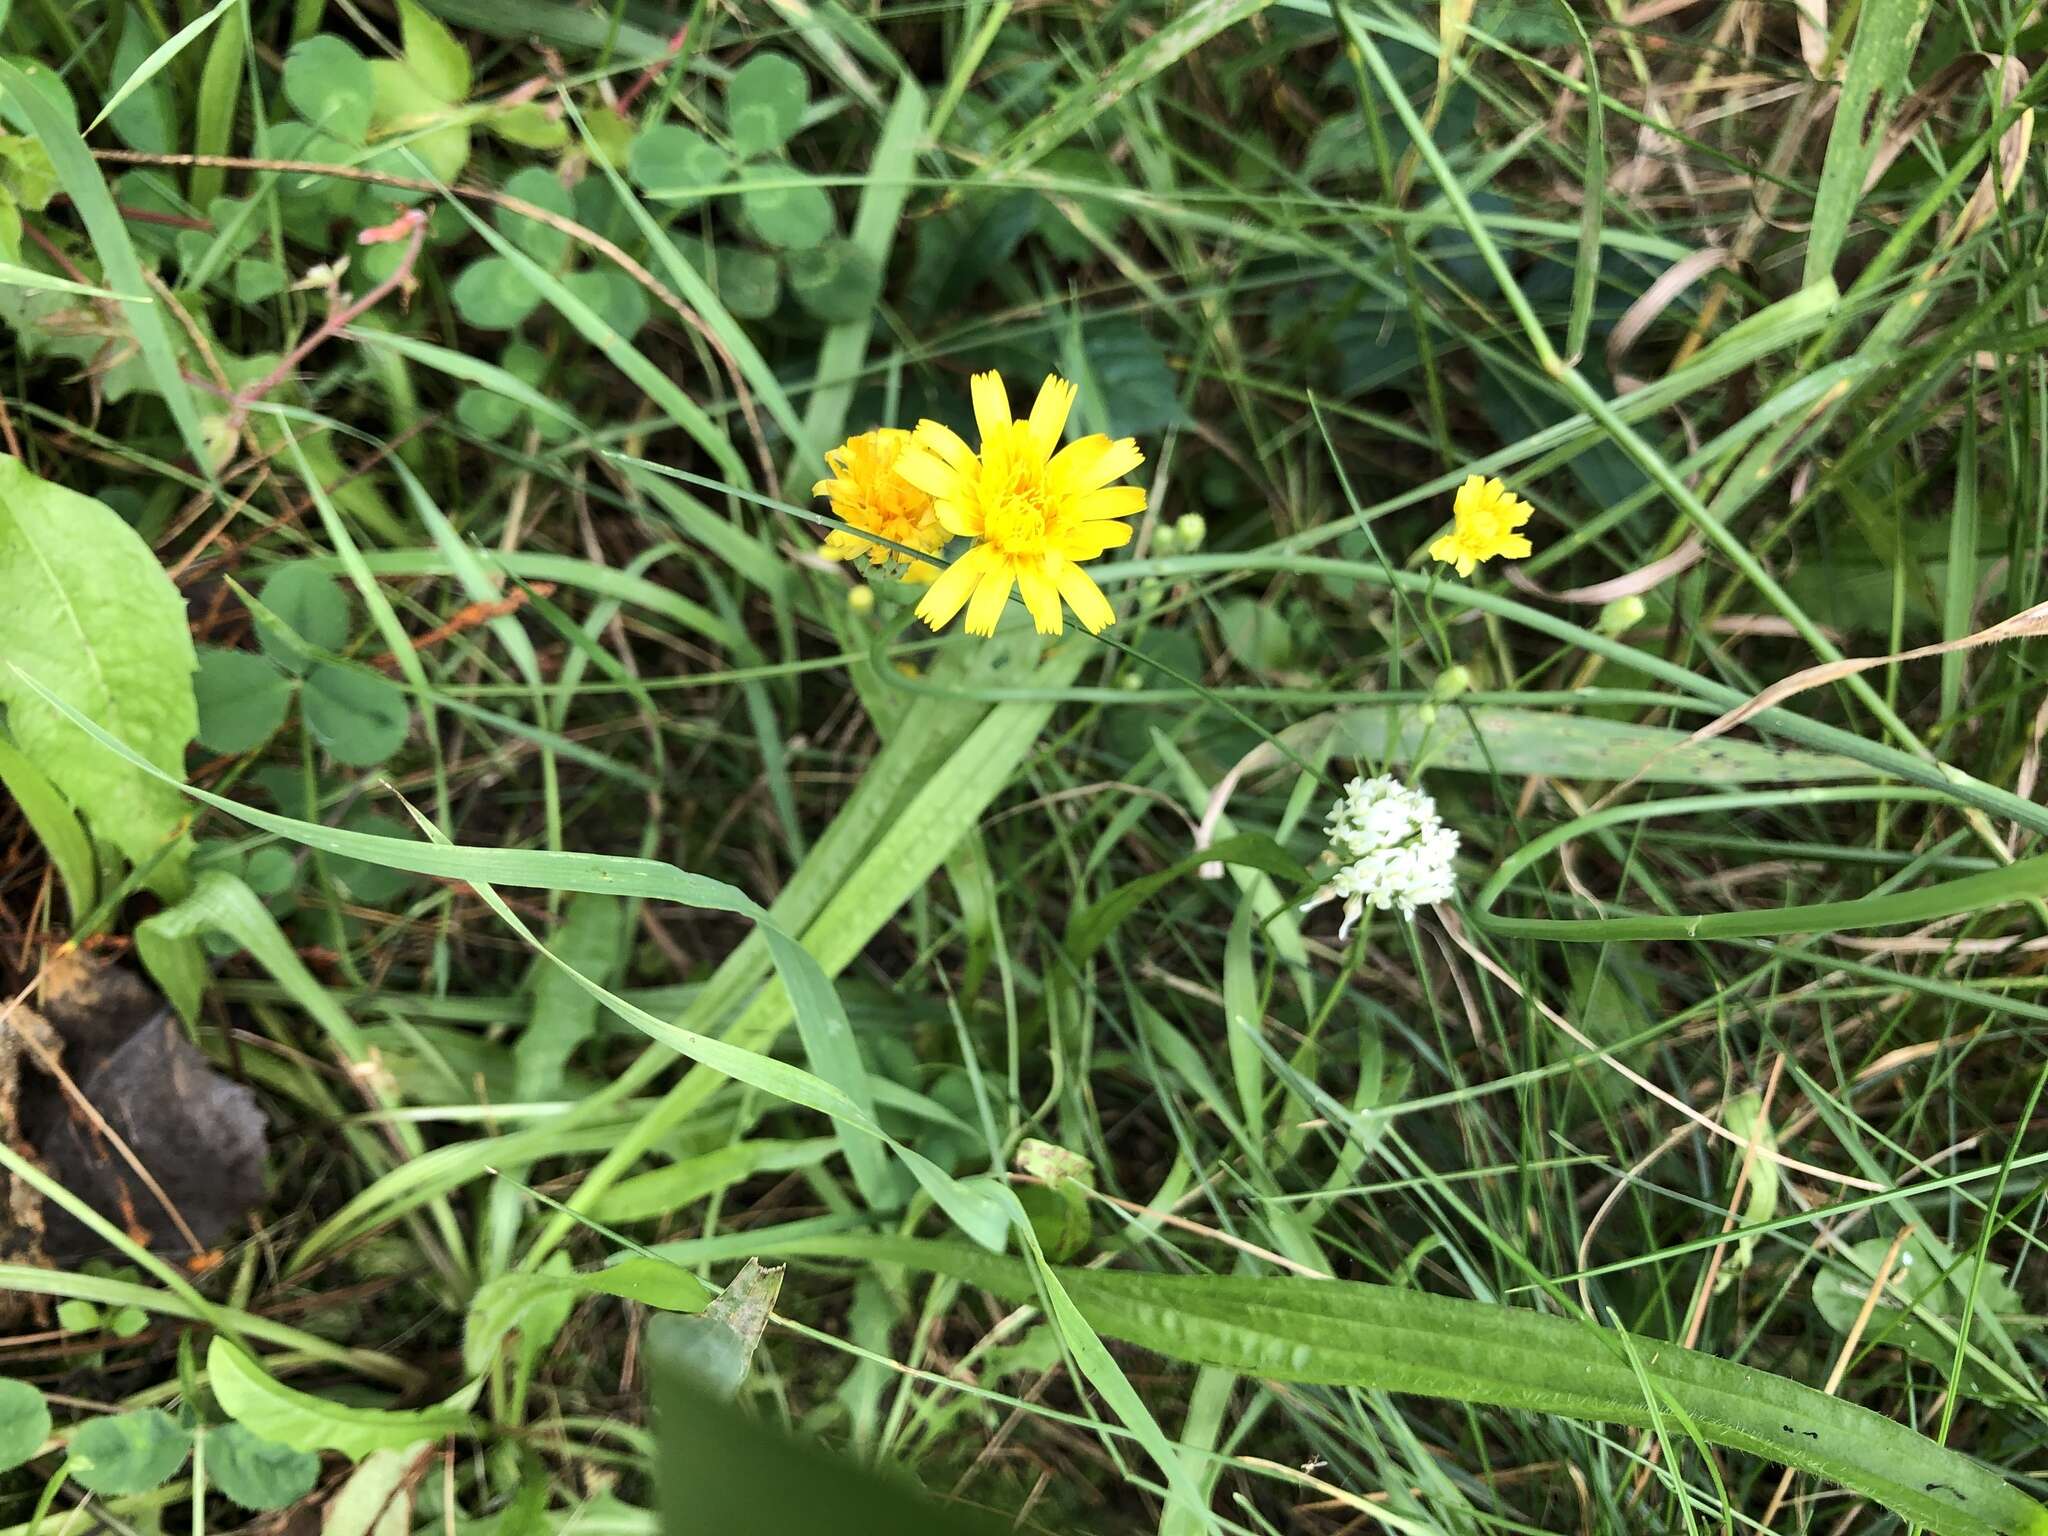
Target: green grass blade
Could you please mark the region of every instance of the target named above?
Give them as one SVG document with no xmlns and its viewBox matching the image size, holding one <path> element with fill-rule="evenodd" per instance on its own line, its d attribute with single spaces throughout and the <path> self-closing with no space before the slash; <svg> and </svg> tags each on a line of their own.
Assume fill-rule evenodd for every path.
<svg viewBox="0 0 2048 1536">
<path fill-rule="evenodd" d="M 151 52 L 109 97 L 83 132 L 89 134 L 112 114 L 131 94 L 145 85 L 193 41 L 227 11 L 242 4 L 244 0 L 219 0 L 214 6 L 190 22 Z"/>
<path fill-rule="evenodd" d="M 216 475 L 193 395 L 181 376 L 177 353 L 160 306 L 138 300 L 151 292 L 121 215 L 89 149 L 59 106 L 25 77 L 18 65 L 0 58 L 0 84 L 26 118 L 48 154 L 59 182 L 81 217 L 110 287 L 121 297 L 122 313 L 131 325 L 151 382 L 165 402 L 188 452 L 210 484 Z"/>
</svg>

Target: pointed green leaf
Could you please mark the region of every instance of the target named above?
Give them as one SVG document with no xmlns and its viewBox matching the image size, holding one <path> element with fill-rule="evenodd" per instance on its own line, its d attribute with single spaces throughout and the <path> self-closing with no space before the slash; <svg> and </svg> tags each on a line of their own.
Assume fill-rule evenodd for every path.
<svg viewBox="0 0 2048 1536">
<path fill-rule="evenodd" d="M 396 1449 L 427 1440 L 470 1433 L 475 1425 L 468 1412 L 482 1384 L 474 1382 L 436 1406 L 408 1411 L 373 1409 L 343 1404 L 291 1388 L 276 1380 L 245 1349 L 222 1336 L 214 1337 L 206 1353 L 209 1384 L 224 1413 L 278 1444 L 302 1451 L 332 1449 L 356 1461 L 379 1449 Z"/>
</svg>

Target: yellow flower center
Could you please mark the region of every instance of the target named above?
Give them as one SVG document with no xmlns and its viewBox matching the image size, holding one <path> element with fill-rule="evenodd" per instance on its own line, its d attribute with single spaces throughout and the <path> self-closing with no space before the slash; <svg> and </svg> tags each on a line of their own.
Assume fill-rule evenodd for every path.
<svg viewBox="0 0 2048 1536">
<path fill-rule="evenodd" d="M 1000 495 L 985 517 L 984 536 L 999 552 L 1009 555 L 1042 553 L 1047 533 L 1047 519 L 1042 492 L 1034 486 Z"/>
</svg>

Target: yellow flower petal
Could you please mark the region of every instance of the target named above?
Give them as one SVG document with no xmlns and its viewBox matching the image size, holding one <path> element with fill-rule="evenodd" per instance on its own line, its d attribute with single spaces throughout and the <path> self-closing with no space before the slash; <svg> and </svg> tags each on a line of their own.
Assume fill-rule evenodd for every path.
<svg viewBox="0 0 2048 1536">
<path fill-rule="evenodd" d="M 965 626 L 969 635 L 992 636 L 1013 584 L 1013 571 L 1007 562 L 991 558 L 984 567 L 967 610 Z"/>
<path fill-rule="evenodd" d="M 1135 441 L 1095 434 L 1060 448 L 1076 397 L 1073 385 L 1055 375 L 1046 378 L 1025 421 L 1015 419 L 999 375 L 988 371 L 971 377 L 971 402 L 982 440 L 977 450 L 937 422 L 923 421 L 901 459 L 900 484 L 931 497 L 934 532 L 973 538 L 973 549 L 934 579 L 916 611 L 935 630 L 965 610 L 965 629 L 976 635 L 994 634 L 1012 589 L 1017 587 L 1038 631 L 1047 635 L 1062 634 L 1069 606 L 1092 633 L 1114 623 L 1114 608 L 1079 564 L 1131 541 L 1130 518 L 1148 505 L 1144 488 L 1112 484 L 1144 461 Z"/>
<path fill-rule="evenodd" d="M 1036 631 L 1043 635 L 1060 635 L 1063 631 L 1063 613 L 1057 584 L 1041 563 L 1026 562 L 1019 565 L 1016 573 L 1021 596 L 1033 619 Z"/>
<path fill-rule="evenodd" d="M 1075 499 L 1075 511 L 1082 520 L 1113 519 L 1131 516 L 1143 512 L 1147 503 L 1147 493 L 1143 486 L 1117 485 L 1091 491 Z"/>
<path fill-rule="evenodd" d="M 1098 434 L 1070 444 L 1055 457 L 1049 467 L 1050 473 L 1071 493 L 1085 493 L 1105 486 L 1143 464 L 1143 456 L 1133 438 L 1112 440 Z"/>
<path fill-rule="evenodd" d="M 1496 557 L 1511 559 L 1524 558 L 1534 550 L 1529 539 L 1513 531 L 1529 521 L 1534 508 L 1510 492 L 1500 480 L 1471 475 L 1461 485 L 1454 500 L 1452 531 L 1429 546 L 1430 557 L 1455 565 L 1461 577 L 1469 574 L 1478 565 Z"/>
<path fill-rule="evenodd" d="M 1109 549 L 1121 547 L 1131 541 L 1133 531 L 1128 523 L 1109 520 L 1097 520 L 1083 523 L 1068 531 L 1059 542 L 1058 553 L 1076 561 L 1092 560 Z"/>
<path fill-rule="evenodd" d="M 1114 612 L 1105 596 L 1089 576 L 1070 560 L 1057 558 L 1054 575 L 1060 592 L 1074 611 L 1077 618 L 1092 635 L 1115 623 Z"/>
<path fill-rule="evenodd" d="M 935 512 L 940 525 L 948 534 L 964 537 L 979 537 L 983 532 L 983 522 L 976 503 L 947 500 L 935 501 Z"/>
<path fill-rule="evenodd" d="M 976 462 L 976 455 L 959 434 L 944 424 L 928 418 L 920 421 L 915 433 L 917 444 L 958 470 L 970 468 Z"/>
<path fill-rule="evenodd" d="M 934 630 L 943 628 L 969 599 L 984 571 L 994 558 L 985 547 L 976 547 L 939 573 L 917 605 L 916 616 Z"/>
<path fill-rule="evenodd" d="M 1042 385 L 1030 413 L 1029 430 L 1033 449 L 1042 458 L 1049 458 L 1057 447 L 1077 394 L 1076 386 L 1050 373 Z"/>
<path fill-rule="evenodd" d="M 912 434 L 896 428 L 881 428 L 854 436 L 825 453 L 825 462 L 834 477 L 816 482 L 812 494 L 829 498 L 833 517 L 846 526 L 826 537 L 823 552 L 830 559 L 864 558 L 872 565 L 885 568 L 906 565 L 911 557 L 902 550 L 935 551 L 946 541 L 935 514 L 932 494 L 901 476 L 900 462 L 913 443 Z"/>
<path fill-rule="evenodd" d="M 956 496 L 961 478 L 957 471 L 945 463 L 933 453 L 922 447 L 911 447 L 894 462 L 896 473 L 917 489 L 936 499 Z"/>
<path fill-rule="evenodd" d="M 985 454 L 1005 437 L 1012 420 L 1010 408 L 1000 375 L 994 371 L 973 375 L 970 382 L 972 403 L 977 425 L 982 439 L 982 450 Z"/>
</svg>

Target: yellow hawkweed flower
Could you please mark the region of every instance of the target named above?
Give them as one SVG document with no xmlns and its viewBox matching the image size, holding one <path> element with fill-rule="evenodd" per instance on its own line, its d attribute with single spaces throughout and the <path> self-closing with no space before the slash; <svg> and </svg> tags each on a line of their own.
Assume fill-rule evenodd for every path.
<svg viewBox="0 0 2048 1536">
<path fill-rule="evenodd" d="M 1495 557 L 1520 560 L 1533 552 L 1529 539 L 1513 531 L 1526 523 L 1533 513 L 1531 506 L 1508 491 L 1500 480 L 1471 475 L 1464 481 L 1455 498 L 1453 531 L 1432 542 L 1428 554 L 1437 561 L 1454 564 L 1460 577 L 1469 576 L 1477 564 Z"/>
<path fill-rule="evenodd" d="M 1013 585 L 1019 588 L 1039 634 L 1058 635 L 1063 629 L 1062 598 L 1091 634 L 1114 623 L 1114 613 L 1100 589 L 1079 566 L 1132 538 L 1125 519 L 1146 508 L 1144 488 L 1110 484 L 1144 462 L 1134 439 L 1091 435 L 1060 448 L 1060 439 L 1076 394 L 1074 385 L 1049 374 L 1026 420 L 1015 420 L 998 373 L 974 375 L 970 389 L 982 446 L 977 455 L 955 431 L 929 419 L 918 424 L 915 446 L 898 461 L 900 475 L 934 498 L 939 520 L 947 532 L 976 540 L 971 548 L 935 579 L 915 611 L 933 630 L 944 627 L 965 604 L 967 632 L 991 636 Z"/>
<path fill-rule="evenodd" d="M 912 444 L 912 433 L 898 428 L 881 428 L 853 437 L 824 456 L 834 478 L 817 481 L 811 495 L 829 497 L 833 515 L 854 529 L 927 553 L 936 553 L 947 542 L 930 495 L 901 477 L 900 458 Z M 853 532 L 836 529 L 827 536 L 820 553 L 828 560 L 866 559 L 873 568 L 917 582 L 930 582 L 938 568 Z M 908 570 L 889 572 L 892 563 Z"/>
</svg>

